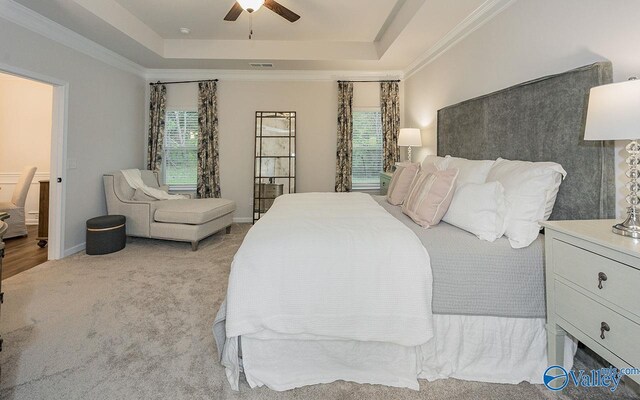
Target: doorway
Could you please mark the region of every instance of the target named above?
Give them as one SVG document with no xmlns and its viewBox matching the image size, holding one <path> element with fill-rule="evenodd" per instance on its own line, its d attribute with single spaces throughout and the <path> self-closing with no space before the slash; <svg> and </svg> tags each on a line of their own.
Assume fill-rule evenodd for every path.
<svg viewBox="0 0 640 400">
<path fill-rule="evenodd" d="M 16 198 L 15 191 L 18 186 L 27 187 L 18 183 L 21 176 L 29 176 L 25 167 L 34 165 L 37 169 L 28 187 L 22 211 L 26 227 L 25 236 L 20 229 L 14 238 L 6 238 L 5 258 L 2 280 L 48 260 L 55 260 L 64 257 L 64 210 L 66 125 L 68 84 L 59 80 L 5 65 L 0 65 L 0 144 L 3 148 L 0 152 L 0 202 L 5 203 Z M 19 213 L 17 221 L 21 220 Z"/>
</svg>

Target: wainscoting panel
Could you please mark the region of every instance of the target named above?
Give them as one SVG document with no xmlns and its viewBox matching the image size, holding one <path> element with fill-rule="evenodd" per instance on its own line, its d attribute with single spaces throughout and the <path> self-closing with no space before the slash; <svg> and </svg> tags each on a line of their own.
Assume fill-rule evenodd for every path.
<svg viewBox="0 0 640 400">
<path fill-rule="evenodd" d="M 36 171 L 36 173 L 30 187 L 27 197 L 25 207 L 26 225 L 38 225 L 39 193 L 39 181 L 49 179 L 50 177 L 50 173 Z M 13 192 L 20 176 L 20 172 L 11 172 L 7 173 L 0 173 L 0 202 L 10 202 L 13 195 Z"/>
</svg>

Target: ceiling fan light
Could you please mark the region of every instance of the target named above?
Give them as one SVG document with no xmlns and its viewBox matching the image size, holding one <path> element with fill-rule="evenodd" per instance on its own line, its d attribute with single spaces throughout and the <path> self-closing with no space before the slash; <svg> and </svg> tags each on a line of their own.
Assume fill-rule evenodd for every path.
<svg viewBox="0 0 640 400">
<path fill-rule="evenodd" d="M 245 10 L 251 13 L 256 11 L 264 4 L 264 0 L 238 0 L 238 2 L 244 10 Z"/>
</svg>

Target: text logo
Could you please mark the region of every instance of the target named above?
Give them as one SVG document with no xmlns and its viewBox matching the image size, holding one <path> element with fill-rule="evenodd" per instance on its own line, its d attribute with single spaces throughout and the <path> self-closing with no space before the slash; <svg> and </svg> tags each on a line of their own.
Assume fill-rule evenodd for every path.
<svg viewBox="0 0 640 400">
<path fill-rule="evenodd" d="M 545 386 L 550 390 L 555 391 L 559 391 L 563 389 L 567 386 L 569 382 L 569 378 L 568 373 L 562 366 L 551 366 L 544 371 L 543 377 L 543 381 Z"/>
</svg>

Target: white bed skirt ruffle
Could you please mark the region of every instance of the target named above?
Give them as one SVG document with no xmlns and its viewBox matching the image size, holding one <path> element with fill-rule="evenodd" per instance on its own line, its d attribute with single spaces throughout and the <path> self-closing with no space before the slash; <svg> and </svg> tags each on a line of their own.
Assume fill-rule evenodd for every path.
<svg viewBox="0 0 640 400">
<path fill-rule="evenodd" d="M 303 386 L 342 380 L 364 383 L 419 389 L 418 378 L 430 380 L 449 378 L 477 381 L 515 384 L 525 381 L 532 383 L 542 383 L 542 375 L 547 366 L 547 339 L 544 319 L 449 315 L 434 315 L 434 337 L 424 345 L 416 347 L 408 347 L 387 343 L 332 340 L 265 340 L 248 337 L 241 337 L 241 348 L 243 369 L 250 387 L 266 386 L 274 390 L 283 391 Z M 235 338 L 226 339 L 225 347 L 230 346 L 235 350 L 229 352 L 223 361 L 227 369 L 227 376 L 232 387 L 237 390 L 240 368 Z M 565 356 L 565 366 L 571 369 L 576 348 L 575 342 L 567 337 Z"/>
</svg>

